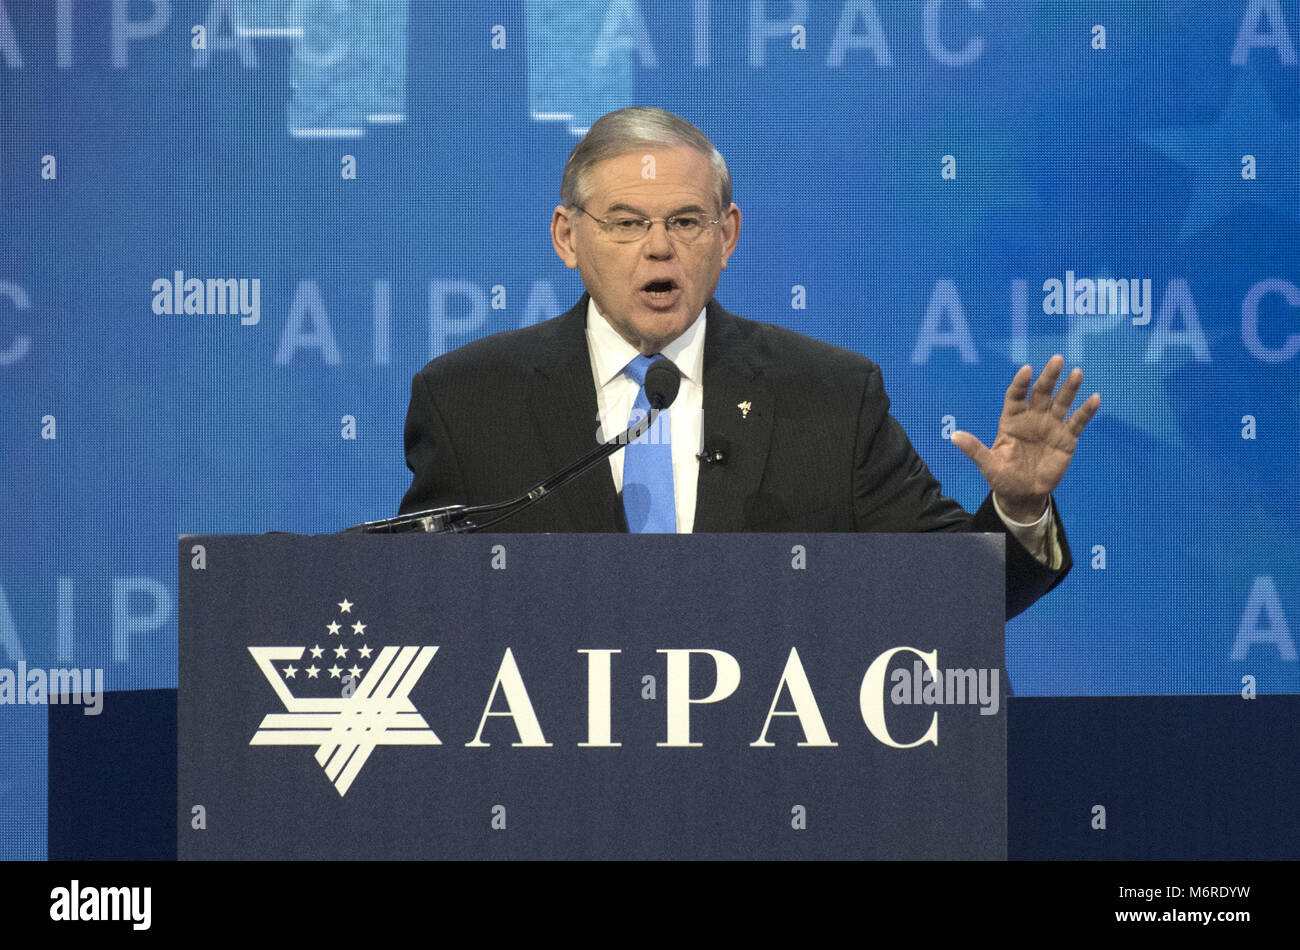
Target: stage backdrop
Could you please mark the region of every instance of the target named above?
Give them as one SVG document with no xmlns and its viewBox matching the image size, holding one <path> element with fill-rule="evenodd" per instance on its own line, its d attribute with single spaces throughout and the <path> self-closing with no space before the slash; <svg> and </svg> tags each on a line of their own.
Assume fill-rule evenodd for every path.
<svg viewBox="0 0 1300 950">
<path fill-rule="evenodd" d="M 394 513 L 408 481 L 400 441 L 410 377 L 428 360 L 473 338 L 551 318 L 579 298 L 580 280 L 554 257 L 547 231 L 565 158 L 586 125 L 616 106 L 655 104 L 692 120 L 728 158 L 745 227 L 716 295 L 726 308 L 863 353 L 881 364 L 894 412 L 948 493 L 973 510 L 986 492 L 977 470 L 945 436 L 962 427 L 991 443 L 1005 388 L 1018 367 L 1062 353 L 1103 401 L 1057 494 L 1077 566 L 1060 588 L 1007 627 L 1007 668 L 1018 695 L 1297 692 L 1300 586 L 1295 493 L 1300 426 L 1300 131 L 1300 2 L 1190 2 L 550 0 L 462 4 L 408 0 L 0 0 L 0 627 L 0 667 L 102 670 L 107 691 L 176 686 L 176 540 L 178 533 L 325 532 Z M 0 704 L 0 858 L 45 854 L 46 708 Z M 185 281 L 198 278 L 206 293 L 184 305 Z"/>
</svg>

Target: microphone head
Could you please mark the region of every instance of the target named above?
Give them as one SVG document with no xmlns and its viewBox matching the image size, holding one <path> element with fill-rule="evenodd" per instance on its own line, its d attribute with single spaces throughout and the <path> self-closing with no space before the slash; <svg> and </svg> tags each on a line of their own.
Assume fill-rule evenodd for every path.
<svg viewBox="0 0 1300 950">
<path fill-rule="evenodd" d="M 674 402 L 680 387 L 681 373 L 672 361 L 664 357 L 659 357 L 647 368 L 644 386 L 650 406 L 661 411 L 666 410 Z"/>
</svg>

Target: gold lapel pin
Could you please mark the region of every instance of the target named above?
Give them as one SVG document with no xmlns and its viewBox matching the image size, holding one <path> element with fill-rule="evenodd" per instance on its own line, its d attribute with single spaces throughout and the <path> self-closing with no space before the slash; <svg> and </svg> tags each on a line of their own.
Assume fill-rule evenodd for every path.
<svg viewBox="0 0 1300 950">
<path fill-rule="evenodd" d="M 752 405 L 750 401 L 746 400 L 737 404 L 737 408 L 741 409 L 742 419 L 747 419 L 748 415 L 752 408 Z"/>
</svg>

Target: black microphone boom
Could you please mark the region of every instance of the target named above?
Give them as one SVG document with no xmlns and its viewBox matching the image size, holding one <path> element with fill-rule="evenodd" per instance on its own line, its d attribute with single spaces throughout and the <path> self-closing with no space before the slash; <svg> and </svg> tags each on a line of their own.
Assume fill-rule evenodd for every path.
<svg viewBox="0 0 1300 950">
<path fill-rule="evenodd" d="M 421 511 L 357 525 L 345 529 L 345 533 L 393 533 L 413 531 L 466 533 L 483 530 L 524 510 L 585 472 L 600 461 L 639 438 L 651 428 L 660 413 L 670 406 L 678 394 L 680 386 L 680 372 L 670 359 L 660 357 L 646 370 L 645 387 L 651 411 L 621 434 L 520 496 L 509 501 L 474 507 L 459 505 Z M 481 526 L 469 520 L 472 515 L 503 512 Z"/>
</svg>

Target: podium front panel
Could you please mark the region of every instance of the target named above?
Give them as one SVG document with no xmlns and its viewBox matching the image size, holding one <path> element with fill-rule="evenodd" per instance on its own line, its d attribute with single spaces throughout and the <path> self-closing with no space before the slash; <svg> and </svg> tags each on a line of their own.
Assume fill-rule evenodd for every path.
<svg viewBox="0 0 1300 950">
<path fill-rule="evenodd" d="M 1001 859 L 1006 857 L 1006 744 L 1002 535 L 625 535 L 189 536 L 180 541 L 178 854 L 185 859 L 806 859 Z"/>
</svg>

